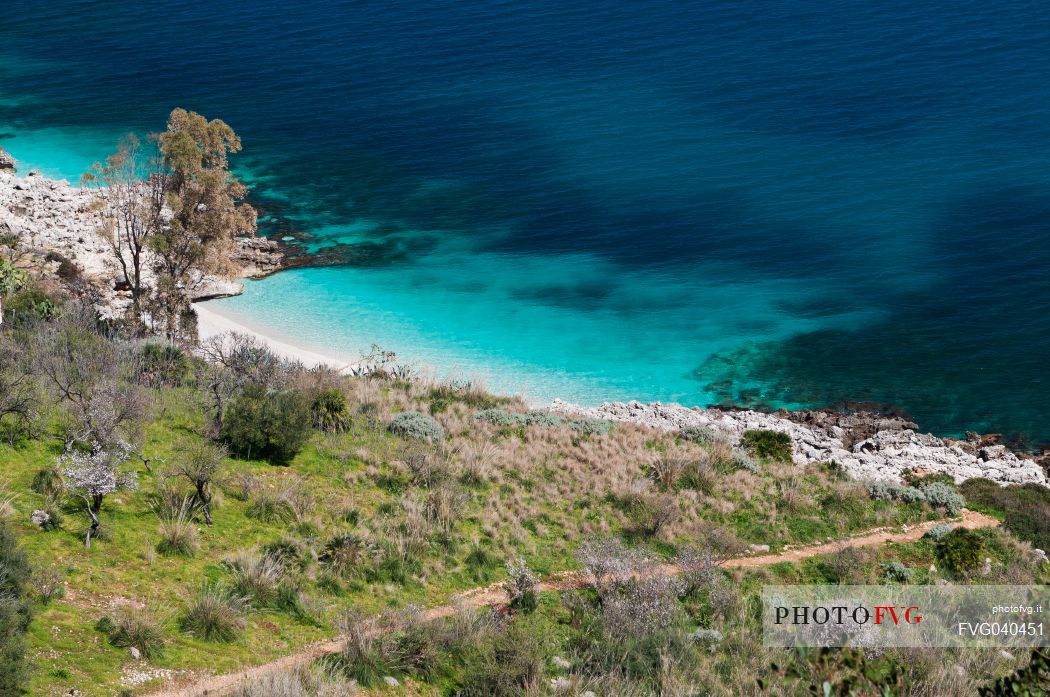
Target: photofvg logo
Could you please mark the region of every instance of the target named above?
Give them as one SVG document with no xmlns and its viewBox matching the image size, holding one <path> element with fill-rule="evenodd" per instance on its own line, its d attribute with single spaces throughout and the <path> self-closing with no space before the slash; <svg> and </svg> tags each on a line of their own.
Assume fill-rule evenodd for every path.
<svg viewBox="0 0 1050 697">
<path fill-rule="evenodd" d="M 1043 611 L 1050 612 L 1050 589 L 1044 586 L 849 586 L 806 585 L 802 586 L 768 586 L 763 589 L 763 633 L 766 646 L 859 647 L 1050 646 L 1050 624 Z"/>
</svg>

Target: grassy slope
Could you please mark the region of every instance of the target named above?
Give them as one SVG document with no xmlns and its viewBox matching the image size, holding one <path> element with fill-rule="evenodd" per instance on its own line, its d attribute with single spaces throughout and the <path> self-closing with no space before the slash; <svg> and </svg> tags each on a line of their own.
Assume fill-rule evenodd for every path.
<svg viewBox="0 0 1050 697">
<path fill-rule="evenodd" d="M 677 485 L 645 495 L 669 498 L 677 510 L 673 520 L 651 539 L 634 530 L 634 497 L 648 465 L 659 457 L 703 458 L 706 448 L 633 426 L 618 426 L 608 435 L 581 436 L 567 428 L 502 429 L 470 420 L 472 412 L 490 401 L 473 393 L 452 396 L 405 383 L 358 380 L 348 386 L 351 404 L 359 414 L 349 434 L 318 435 L 288 468 L 231 459 L 213 527 L 200 529 L 201 549 L 192 559 L 156 555 L 158 522 L 149 502 L 180 439 L 191 438 L 204 419 L 186 391 L 155 391 L 155 418 L 149 427 L 145 454 L 159 461 L 153 474 L 141 473 L 139 492 L 110 495 L 102 513 L 108 536 L 86 551 L 81 540 L 87 516 L 68 505 L 63 530 L 40 532 L 27 521 L 44 499 L 28 490 L 34 472 L 55 462 L 59 446 L 38 440 L 0 449 L 8 492 L 16 493 L 14 523 L 22 530 L 25 547 L 39 566 L 52 566 L 64 576 L 67 595 L 38 610 L 29 633 L 30 651 L 36 666 L 30 694 L 43 695 L 75 688 L 85 695 L 115 694 L 122 686 L 122 670 L 224 671 L 292 652 L 298 646 L 334 635 L 333 622 L 343 608 L 441 604 L 454 592 L 500 579 L 504 559 L 521 554 L 541 575 L 572 567 L 575 544 L 587 534 L 621 534 L 669 553 L 713 522 L 727 525 L 748 542 L 771 544 L 773 549 L 840 536 L 856 530 L 929 518 L 937 514 L 920 506 L 870 501 L 856 485 L 817 465 L 803 470 L 789 465 L 765 462 L 759 475 L 744 471 L 715 473 L 702 492 Z M 221 560 L 230 553 L 292 535 L 316 549 L 336 531 L 353 531 L 381 546 L 395 536 L 415 540 L 404 578 L 376 560 L 343 581 L 341 594 L 319 586 L 317 565 L 307 573 L 303 588 L 320 603 L 315 623 L 267 610 L 253 611 L 244 637 L 230 644 L 208 644 L 177 631 L 178 613 L 203 580 L 229 578 Z M 382 426 L 392 413 L 411 407 L 425 411 L 433 404 L 450 435 L 442 455 L 455 490 L 464 496 L 447 532 L 421 514 L 433 490 L 413 482 L 401 460 L 409 444 L 387 434 Z M 111 647 L 92 625 L 123 601 L 145 606 L 167 631 L 165 656 L 147 663 L 132 662 L 126 649 Z M 294 480 L 315 498 L 306 521 L 262 522 L 246 515 L 250 503 L 237 499 L 234 474 L 255 474 L 261 489 L 280 490 Z"/>
</svg>

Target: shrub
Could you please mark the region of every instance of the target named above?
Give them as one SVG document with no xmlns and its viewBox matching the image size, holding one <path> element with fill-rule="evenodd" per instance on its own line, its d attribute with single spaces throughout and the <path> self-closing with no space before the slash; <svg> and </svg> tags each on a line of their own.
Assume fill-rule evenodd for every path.
<svg viewBox="0 0 1050 697">
<path fill-rule="evenodd" d="M 491 640 L 483 642 L 471 655 L 465 666 L 462 686 L 458 694 L 462 697 L 519 697 L 527 693 L 528 689 L 536 685 L 544 673 L 545 663 L 543 647 L 535 633 L 517 625 L 513 625 L 505 631 L 495 634 Z"/>
<path fill-rule="evenodd" d="M 993 482 L 983 479 L 972 479 L 962 483 L 961 490 L 970 506 L 983 511 L 999 515 L 1005 514 L 1004 527 L 1018 538 L 1031 543 L 1035 547 L 1046 550 L 1050 549 L 1050 489 L 1035 483 L 1002 487 Z"/>
<path fill-rule="evenodd" d="M 954 529 L 954 526 L 947 524 L 938 524 L 933 526 L 926 532 L 924 536 L 936 542 L 941 540 L 946 535 Z"/>
<path fill-rule="evenodd" d="M 139 650 L 145 658 L 155 658 L 163 655 L 164 643 L 163 632 L 158 624 L 150 617 L 140 610 L 128 607 L 124 607 L 117 612 L 112 622 L 112 629 L 108 632 L 110 643 L 115 646 L 125 648 L 133 647 Z"/>
<path fill-rule="evenodd" d="M 524 559 L 520 558 L 516 560 L 508 560 L 506 566 L 509 578 L 504 582 L 503 587 L 507 594 L 510 607 L 528 613 L 536 609 L 538 601 L 537 594 L 538 580 L 528 567 Z"/>
<path fill-rule="evenodd" d="M 233 593 L 229 588 L 215 584 L 204 584 L 191 601 L 180 619 L 179 624 L 181 630 L 191 634 L 202 640 L 216 642 L 229 642 L 235 640 L 246 627 L 245 613 L 246 605 L 244 599 Z"/>
<path fill-rule="evenodd" d="M 613 425 L 613 422 L 606 420 L 585 417 L 572 420 L 568 423 L 569 427 L 583 435 L 605 435 L 609 433 Z"/>
<path fill-rule="evenodd" d="M 142 347 L 140 354 L 141 364 L 141 380 L 150 387 L 159 387 L 164 386 L 177 387 L 182 385 L 190 373 L 191 367 L 189 359 L 183 350 L 176 346 L 168 344 L 148 343 Z"/>
<path fill-rule="evenodd" d="M 276 561 L 286 570 L 298 569 L 303 570 L 309 565 L 310 553 L 306 546 L 299 540 L 289 537 L 283 537 L 263 546 L 263 552 L 268 556 Z"/>
<path fill-rule="evenodd" d="M 497 408 L 492 408 L 477 412 L 473 417 L 474 421 L 489 423 L 501 427 L 516 427 L 525 424 L 525 419 L 523 415 L 509 412 L 503 409 Z"/>
<path fill-rule="evenodd" d="M 231 695 L 235 697 L 344 697 L 355 694 L 356 690 L 354 685 L 338 674 L 316 665 L 304 665 L 249 679 L 239 685 Z"/>
<path fill-rule="evenodd" d="M 701 426 L 692 426 L 682 429 L 678 434 L 679 438 L 702 445 L 708 444 L 716 440 L 717 437 L 714 431 L 707 427 Z"/>
<path fill-rule="evenodd" d="M 65 589 L 62 573 L 52 567 L 46 568 L 37 568 L 33 570 L 30 580 L 33 589 L 43 605 L 48 605 L 52 599 L 63 597 Z"/>
<path fill-rule="evenodd" d="M 723 639 L 722 633 L 716 629 L 699 628 L 690 633 L 689 637 L 693 642 L 704 645 L 711 645 L 720 643 Z"/>
<path fill-rule="evenodd" d="M 51 465 L 40 469 L 35 473 L 30 486 L 33 491 L 46 497 L 51 498 L 59 496 L 63 492 L 64 487 L 60 469 L 56 465 Z"/>
<path fill-rule="evenodd" d="M 21 688 L 26 675 L 23 638 L 31 617 L 30 606 L 26 599 L 26 585 L 29 581 L 31 570 L 26 556 L 17 546 L 16 539 L 5 523 L 0 522 L 0 697 L 14 697 L 22 694 Z"/>
<path fill-rule="evenodd" d="M 915 571 L 898 561 L 891 561 L 891 562 L 879 564 L 884 573 L 886 579 L 893 582 L 905 584 L 910 582 Z"/>
<path fill-rule="evenodd" d="M 410 411 L 397 414 L 390 423 L 388 427 L 391 433 L 404 438 L 412 438 L 431 442 L 442 441 L 445 435 L 444 428 L 433 417 L 418 412 Z"/>
<path fill-rule="evenodd" d="M 937 543 L 936 551 L 938 559 L 942 567 L 952 572 L 959 573 L 964 573 L 973 569 L 980 563 L 983 546 L 981 537 L 973 531 L 959 527 L 944 535 Z"/>
<path fill-rule="evenodd" d="M 261 386 L 251 385 L 229 404 L 224 414 L 222 435 L 234 453 L 247 458 L 256 457 L 278 465 L 286 465 L 298 454 L 308 439 L 311 426 L 311 415 L 309 405 L 301 393 L 291 390 L 272 392 Z"/>
<path fill-rule="evenodd" d="M 253 495 L 245 512 L 246 516 L 264 522 L 273 523 L 285 520 L 291 515 L 287 503 L 279 494 L 269 490 L 261 489 Z"/>
<path fill-rule="evenodd" d="M 965 504 L 963 497 L 957 493 L 954 487 L 943 482 L 937 481 L 926 486 L 921 490 L 924 495 L 927 502 L 932 506 L 945 508 L 948 514 L 953 516 L 958 514 Z"/>
<path fill-rule="evenodd" d="M 343 392 L 337 389 L 331 388 L 322 391 L 315 397 L 311 406 L 311 411 L 314 427 L 324 432 L 331 433 L 340 432 L 346 429 L 352 420 L 346 396 Z"/>
<path fill-rule="evenodd" d="M 161 539 L 156 548 L 159 553 L 171 556 L 191 557 L 199 550 L 200 546 L 198 531 L 190 515 L 190 507 L 188 503 L 180 510 L 170 517 L 161 517 L 160 528 Z"/>
<path fill-rule="evenodd" d="M 233 588 L 238 595 L 250 600 L 259 606 L 268 606 L 278 597 L 278 591 L 284 577 L 284 570 L 280 562 L 266 554 L 253 549 L 239 551 L 227 558 L 224 563 L 233 573 Z"/>
<path fill-rule="evenodd" d="M 369 560 L 373 552 L 372 548 L 359 536 L 352 533 L 341 533 L 329 539 L 325 544 L 318 558 L 320 562 L 342 577 L 348 577 L 358 570 L 363 564 Z"/>
<path fill-rule="evenodd" d="M 1034 547 L 1045 550 L 1050 549 L 1050 506 L 1043 506 L 1028 504 L 1022 504 L 1017 509 L 1011 510 L 1006 514 L 1003 525 L 1009 531 L 1020 539 L 1030 542 Z"/>
<path fill-rule="evenodd" d="M 732 459 L 735 469 L 740 470 L 744 470 L 757 475 L 760 471 L 760 466 L 757 460 L 745 450 L 741 448 L 734 448 L 732 451 Z"/>
<path fill-rule="evenodd" d="M 742 445 L 755 455 L 765 459 L 787 462 L 792 462 L 792 442 L 791 437 L 788 433 L 769 430 L 755 429 L 745 431 L 741 440 Z"/>
<path fill-rule="evenodd" d="M 542 410 L 531 410 L 524 415 L 524 423 L 527 425 L 536 425 L 549 428 L 557 427 L 565 424 L 566 420 L 562 417 Z"/>
</svg>

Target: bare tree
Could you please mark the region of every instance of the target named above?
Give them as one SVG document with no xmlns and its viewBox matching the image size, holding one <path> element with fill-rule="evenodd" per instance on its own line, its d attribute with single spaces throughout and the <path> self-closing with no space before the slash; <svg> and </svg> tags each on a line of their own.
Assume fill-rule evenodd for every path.
<svg viewBox="0 0 1050 697">
<path fill-rule="evenodd" d="M 188 480 L 195 487 L 195 492 L 190 502 L 191 506 L 201 511 L 208 526 L 212 525 L 210 506 L 212 496 L 211 487 L 221 468 L 223 460 L 227 455 L 225 448 L 208 443 L 197 442 L 185 448 L 183 454 L 176 462 L 173 473 Z"/>
<path fill-rule="evenodd" d="M 92 537 L 96 535 L 100 527 L 99 516 L 105 496 L 121 489 L 133 490 L 138 487 L 134 473 L 123 473 L 120 468 L 125 464 L 131 455 L 130 451 L 121 447 L 105 448 L 96 444 L 89 454 L 74 450 L 67 451 L 59 460 L 59 466 L 68 490 L 83 499 L 91 522 L 85 537 L 85 546 L 90 547 Z"/>
<path fill-rule="evenodd" d="M 227 402 L 242 387 L 249 384 L 257 384 L 276 389 L 284 385 L 296 366 L 279 358 L 255 337 L 237 332 L 231 332 L 213 336 L 201 342 L 196 352 L 203 360 L 195 366 L 196 383 L 213 415 L 212 428 L 215 435 L 221 431 L 223 414 Z"/>
<path fill-rule="evenodd" d="M 129 444 L 139 440 L 147 405 L 144 392 L 138 384 L 139 361 L 131 347 L 119 344 L 99 333 L 92 308 L 72 306 L 60 318 L 39 328 L 29 339 L 34 371 L 64 407 L 70 422 L 70 428 L 64 436 L 67 449 L 77 443 L 91 447 L 109 447 L 120 441 Z"/>
<path fill-rule="evenodd" d="M 143 153 L 139 139 L 131 133 L 119 142 L 115 153 L 109 156 L 104 164 L 96 162 L 82 178 L 85 183 L 96 183 L 99 187 L 98 203 L 105 216 L 106 223 L 100 230 L 122 272 L 125 282 L 132 292 L 134 321 L 141 326 L 143 310 L 142 301 L 147 291 L 144 280 L 145 258 L 151 239 L 161 232 L 164 224 L 165 180 L 160 171 L 160 158 Z"/>
</svg>

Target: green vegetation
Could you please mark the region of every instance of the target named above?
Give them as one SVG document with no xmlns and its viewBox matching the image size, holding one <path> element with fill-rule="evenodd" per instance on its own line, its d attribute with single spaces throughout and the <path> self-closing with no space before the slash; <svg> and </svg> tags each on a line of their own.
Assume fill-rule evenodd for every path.
<svg viewBox="0 0 1050 697">
<path fill-rule="evenodd" d="M 1030 542 L 1035 547 L 1045 551 L 1050 550 L 1050 489 L 1034 484 L 1016 485 L 1000 487 L 993 482 L 982 479 L 972 479 L 964 483 L 961 488 L 973 508 L 1004 518 L 1004 526 L 1020 539 Z"/>
<path fill-rule="evenodd" d="M 31 619 L 31 609 L 26 597 L 26 587 L 30 577 L 30 568 L 26 556 L 16 545 L 16 539 L 6 524 L 0 523 L 0 697 L 16 697 L 20 694 L 26 671 L 24 635 Z"/>
<path fill-rule="evenodd" d="M 792 443 L 790 434 L 778 431 L 764 430 L 749 430 L 744 432 L 742 439 L 742 445 L 753 454 L 761 458 L 784 462 L 790 462 L 792 458 Z"/>
<path fill-rule="evenodd" d="M 568 690 L 621 695 L 676 694 L 687 687 L 715 694 L 762 676 L 796 695 L 830 674 L 836 680 L 888 680 L 893 671 L 916 684 L 937 685 L 911 668 L 912 655 L 895 654 L 857 662 L 846 654 L 798 655 L 763 648 L 753 609 L 763 582 L 906 583 L 1045 580 L 1045 573 L 1005 530 L 981 530 L 959 544 L 956 531 L 885 549 L 856 550 L 770 569 L 727 572 L 719 564 L 758 543 L 775 552 L 875 528 L 937 520 L 949 511 L 953 489 L 942 481 L 917 481 L 919 496 L 877 496 L 828 465 L 795 466 L 750 441 L 754 456 L 709 433 L 659 433 L 633 424 L 563 419 L 510 400 L 486 397 L 475 385 L 435 385 L 392 370 L 354 377 L 287 364 L 245 336 L 208 342 L 194 350 L 159 344 L 148 350 L 132 330 L 100 323 L 89 310 L 69 303 L 55 319 L 20 322 L 0 333 L 0 399 L 29 399 L 11 443 L 0 446 L 7 477 L 0 499 L 35 571 L 26 577 L 36 609 L 25 638 L 34 661 L 28 677 L 29 694 L 146 692 L 175 671 L 220 673 L 294 652 L 341 629 L 349 637 L 344 650 L 324 663 L 242 688 L 244 696 L 285 688 L 339 694 L 351 680 L 383 690 L 391 676 L 417 694 L 518 695 Z M 460 591 L 490 583 L 501 592 L 495 611 L 467 610 L 430 622 L 419 608 L 444 604 Z M 1020 664 L 961 654 L 957 660 L 982 680 L 1018 670 Z M 539 580 L 573 568 L 585 572 L 591 588 L 540 593 Z M 685 571 L 673 579 L 649 572 L 659 564 L 674 561 Z M 160 671 L 142 683 L 129 684 L 129 665 Z M 988 575 L 974 574 L 972 549 L 992 560 Z"/>
</svg>

